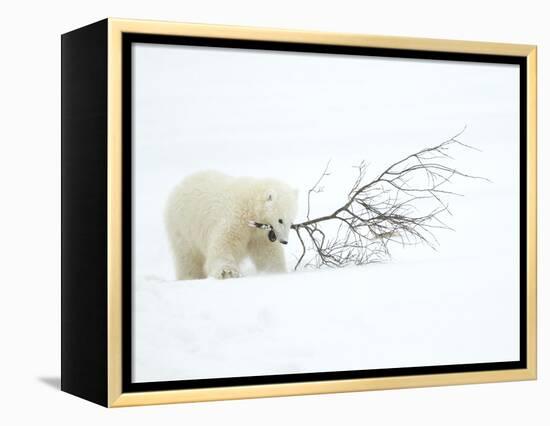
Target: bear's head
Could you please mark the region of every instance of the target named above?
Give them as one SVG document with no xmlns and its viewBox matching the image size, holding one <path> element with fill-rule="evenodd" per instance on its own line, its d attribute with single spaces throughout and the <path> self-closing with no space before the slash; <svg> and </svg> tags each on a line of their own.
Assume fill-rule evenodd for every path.
<svg viewBox="0 0 550 426">
<path fill-rule="evenodd" d="M 251 222 L 256 227 L 266 231 L 268 239 L 273 242 L 277 241 L 283 244 L 287 244 L 289 236 L 290 228 L 295 218 L 297 211 L 297 207 L 298 191 L 293 189 L 284 183 L 274 180 L 266 180 L 262 186 L 261 191 L 257 194 L 256 207 L 253 220 Z"/>
</svg>

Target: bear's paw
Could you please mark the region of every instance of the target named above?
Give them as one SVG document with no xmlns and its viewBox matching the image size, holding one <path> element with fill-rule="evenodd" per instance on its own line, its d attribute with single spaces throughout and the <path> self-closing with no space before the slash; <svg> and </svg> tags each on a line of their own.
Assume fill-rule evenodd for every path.
<svg viewBox="0 0 550 426">
<path fill-rule="evenodd" d="M 240 273 L 239 270 L 233 267 L 229 266 L 225 266 L 221 268 L 220 268 L 215 275 L 215 278 L 220 279 L 225 279 L 236 278 L 240 277 Z"/>
</svg>

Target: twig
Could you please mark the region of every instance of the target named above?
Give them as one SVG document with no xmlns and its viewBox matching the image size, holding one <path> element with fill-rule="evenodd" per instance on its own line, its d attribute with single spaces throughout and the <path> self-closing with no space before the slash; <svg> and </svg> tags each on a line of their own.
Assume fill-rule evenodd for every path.
<svg viewBox="0 0 550 426">
<path fill-rule="evenodd" d="M 342 267 L 352 263 L 357 265 L 383 261 L 390 257 L 389 247 L 391 243 L 406 245 L 426 244 L 434 249 L 438 243 L 434 233 L 441 229 L 452 229 L 441 220 L 442 213 L 451 214 L 446 197 L 462 195 L 447 188 L 455 177 L 488 180 L 462 172 L 445 164 L 444 161 L 453 159 L 448 151 L 456 147 L 478 150 L 458 140 L 465 128 L 453 137 L 435 146 L 423 149 L 393 163 L 371 181 L 365 182 L 367 164 L 363 161 L 356 166 L 357 176 L 348 193 L 348 199 L 342 206 L 330 213 L 311 219 L 312 195 L 323 191 L 322 182 L 329 175 L 330 160 L 318 179 L 308 191 L 306 221 L 291 225 L 300 240 L 302 250 L 295 265 L 295 269 L 305 262 L 304 266 L 327 267 Z M 421 204 L 433 204 L 437 206 L 422 210 Z M 306 253 L 313 253 L 309 259 Z"/>
</svg>

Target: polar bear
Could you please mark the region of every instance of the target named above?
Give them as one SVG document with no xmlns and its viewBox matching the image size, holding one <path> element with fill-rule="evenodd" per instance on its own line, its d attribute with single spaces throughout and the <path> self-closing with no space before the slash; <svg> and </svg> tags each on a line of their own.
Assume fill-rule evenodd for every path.
<svg viewBox="0 0 550 426">
<path fill-rule="evenodd" d="M 295 217 L 297 209 L 297 192 L 284 183 L 274 179 L 259 179 L 248 177 L 233 177 L 214 171 L 205 171 L 188 176 L 174 189 L 169 197 L 165 212 L 165 223 L 174 258 L 177 280 L 186 280 L 213 277 L 218 279 L 235 278 L 241 275 L 239 265 L 246 257 L 250 258 L 259 272 L 286 272 L 286 265 L 283 246 L 287 244 L 291 225 Z"/>
</svg>

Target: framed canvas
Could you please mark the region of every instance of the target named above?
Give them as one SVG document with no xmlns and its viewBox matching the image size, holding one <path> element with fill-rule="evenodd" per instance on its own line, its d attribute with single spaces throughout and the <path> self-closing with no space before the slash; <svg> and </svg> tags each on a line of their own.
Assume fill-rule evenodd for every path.
<svg viewBox="0 0 550 426">
<path fill-rule="evenodd" d="M 309 32 L 115 19 L 107 19 L 62 35 L 62 390 L 106 406 L 121 406 L 536 379 L 536 46 L 525 45 Z"/>
</svg>

